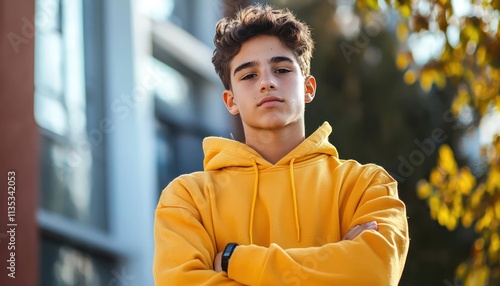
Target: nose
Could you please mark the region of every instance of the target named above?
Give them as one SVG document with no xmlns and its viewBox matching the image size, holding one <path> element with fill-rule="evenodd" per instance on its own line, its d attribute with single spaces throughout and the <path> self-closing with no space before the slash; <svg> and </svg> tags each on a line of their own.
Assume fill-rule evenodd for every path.
<svg viewBox="0 0 500 286">
<path fill-rule="evenodd" d="M 267 72 L 262 75 L 262 76 L 260 84 L 260 91 L 263 92 L 276 89 L 276 84 L 272 75 L 272 73 Z"/>
</svg>

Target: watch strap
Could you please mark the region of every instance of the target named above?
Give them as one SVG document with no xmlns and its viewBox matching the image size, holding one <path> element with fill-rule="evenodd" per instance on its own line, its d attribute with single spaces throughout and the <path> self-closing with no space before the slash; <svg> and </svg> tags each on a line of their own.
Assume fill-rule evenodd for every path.
<svg viewBox="0 0 500 286">
<path fill-rule="evenodd" d="M 238 244 L 233 242 L 227 244 L 222 254 L 221 263 L 221 269 L 227 273 L 228 270 L 229 260 L 231 256 Z"/>
</svg>

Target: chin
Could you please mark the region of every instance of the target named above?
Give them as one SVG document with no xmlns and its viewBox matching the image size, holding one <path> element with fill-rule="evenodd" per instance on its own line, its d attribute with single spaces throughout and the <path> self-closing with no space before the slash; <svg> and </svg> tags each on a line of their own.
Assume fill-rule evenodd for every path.
<svg viewBox="0 0 500 286">
<path fill-rule="evenodd" d="M 244 120 L 244 125 L 248 125 L 249 127 L 257 129 L 272 130 L 282 129 L 282 128 L 293 125 L 301 123 L 300 117 L 296 118 L 292 118 L 288 117 L 284 118 L 279 116 L 264 116 L 256 120 L 255 119 L 251 120 Z"/>
<path fill-rule="evenodd" d="M 274 119 L 268 120 L 266 120 L 261 123 L 262 129 L 274 130 L 281 129 L 288 126 L 298 123 L 298 121 L 292 121 L 275 118 Z"/>
</svg>

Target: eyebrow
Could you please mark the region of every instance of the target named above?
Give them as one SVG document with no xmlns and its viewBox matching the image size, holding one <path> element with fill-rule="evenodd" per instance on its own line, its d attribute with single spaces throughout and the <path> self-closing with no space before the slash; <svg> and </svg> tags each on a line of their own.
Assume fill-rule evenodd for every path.
<svg viewBox="0 0 500 286">
<path fill-rule="evenodd" d="M 242 70 L 247 68 L 256 66 L 260 63 L 257 61 L 251 61 L 242 64 L 235 68 L 233 75 Z M 284 56 L 275 56 L 277 57 L 273 57 L 267 62 L 272 63 L 288 62 L 293 63 L 293 60 L 288 57 Z"/>
<path fill-rule="evenodd" d="M 282 56 L 276 56 L 278 57 L 274 57 L 268 62 L 273 63 L 288 62 L 293 63 L 293 60 L 288 57 Z"/>
</svg>

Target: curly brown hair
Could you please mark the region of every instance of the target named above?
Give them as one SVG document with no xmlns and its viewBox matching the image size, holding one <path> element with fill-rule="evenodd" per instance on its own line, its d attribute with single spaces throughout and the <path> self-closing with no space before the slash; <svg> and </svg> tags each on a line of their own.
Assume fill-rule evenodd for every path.
<svg viewBox="0 0 500 286">
<path fill-rule="evenodd" d="M 304 23 L 300 21 L 287 9 L 276 9 L 267 5 L 256 4 L 247 7 L 237 12 L 234 18 L 224 18 L 218 21 L 216 25 L 216 33 L 214 39 L 215 49 L 213 53 L 212 62 L 225 88 L 229 90 L 231 88 L 230 77 L 230 63 L 240 50 L 242 45 L 251 38 L 258 35 L 270 35 L 277 36 L 295 55 L 304 76 L 308 76 L 310 72 L 310 62 L 314 45 L 309 27 Z"/>
</svg>

